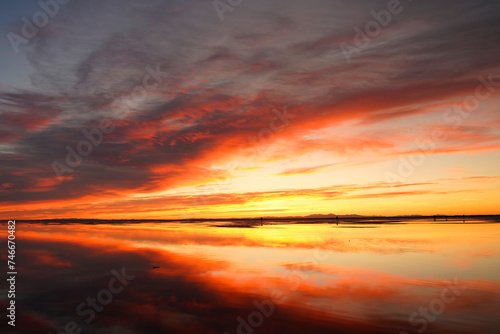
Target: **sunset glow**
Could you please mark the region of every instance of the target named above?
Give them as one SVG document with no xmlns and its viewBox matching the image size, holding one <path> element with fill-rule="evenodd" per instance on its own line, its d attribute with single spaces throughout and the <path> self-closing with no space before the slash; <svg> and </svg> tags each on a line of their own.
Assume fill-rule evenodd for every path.
<svg viewBox="0 0 500 334">
<path fill-rule="evenodd" d="M 102 327 L 137 333 L 199 332 L 208 333 L 246 333 L 238 330 L 238 316 L 245 318 L 255 310 L 255 302 L 270 309 L 269 300 L 273 301 L 273 312 L 254 333 L 361 333 L 399 333 L 423 328 L 421 317 L 409 324 L 407 315 L 431 303 L 442 294 L 451 302 L 446 304 L 446 314 L 425 324 L 426 333 L 491 333 L 499 324 L 496 314 L 500 295 L 498 266 L 500 225 L 467 224 L 459 225 L 418 223 L 389 225 L 345 224 L 341 226 L 326 224 L 282 224 L 275 222 L 261 228 L 221 228 L 221 222 L 201 223 L 151 223 L 109 225 L 55 224 L 23 224 L 18 236 L 23 240 L 26 250 L 20 255 L 23 291 L 32 292 L 43 285 L 43 298 L 38 292 L 24 301 L 26 305 L 51 304 L 50 309 L 22 314 L 17 328 L 23 332 L 35 329 L 45 333 L 57 324 L 61 326 L 68 320 L 58 314 L 69 315 L 78 303 L 101 289 L 109 279 L 109 268 L 126 267 L 126 272 L 135 277 L 89 327 L 80 314 L 70 317 L 87 333 L 97 332 Z M 488 226 L 489 238 L 484 237 L 484 226 Z M 450 290 L 450 286 L 458 289 L 457 297 Z M 156 271 L 150 271 L 152 265 L 160 265 Z"/>
<path fill-rule="evenodd" d="M 0 283 L 1 334 L 95 334 L 498 334 L 500 323 L 500 1 L 473 0 L 1 0 L 0 5 L 0 236 L 0 261 L 6 277 Z"/>
</svg>

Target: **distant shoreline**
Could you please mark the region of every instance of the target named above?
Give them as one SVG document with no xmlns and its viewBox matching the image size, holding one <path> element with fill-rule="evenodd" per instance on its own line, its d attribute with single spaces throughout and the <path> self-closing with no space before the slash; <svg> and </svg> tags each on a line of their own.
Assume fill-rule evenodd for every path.
<svg viewBox="0 0 500 334">
<path fill-rule="evenodd" d="M 339 215 L 338 218 L 339 223 L 354 223 L 381 224 L 400 223 L 424 220 L 431 220 L 433 223 L 436 216 L 436 223 L 457 222 L 469 221 L 500 222 L 500 215 L 452 215 L 448 216 L 444 215 L 428 216 L 365 216 Z M 207 218 L 185 219 L 111 219 L 81 218 L 67 218 L 45 219 L 20 219 L 15 222 L 28 222 L 51 223 L 65 224 L 78 223 L 94 224 L 105 223 L 133 223 L 156 222 L 183 222 L 187 223 L 202 222 L 249 222 L 260 221 L 260 218 Z M 264 222 L 286 222 L 299 221 L 297 223 L 337 223 L 337 216 L 333 217 L 263 217 Z"/>
</svg>

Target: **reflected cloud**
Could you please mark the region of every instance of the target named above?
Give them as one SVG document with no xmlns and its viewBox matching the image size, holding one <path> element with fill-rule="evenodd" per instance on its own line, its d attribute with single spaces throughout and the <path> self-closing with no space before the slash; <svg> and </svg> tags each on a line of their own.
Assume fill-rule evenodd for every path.
<svg viewBox="0 0 500 334">
<path fill-rule="evenodd" d="M 19 328 L 26 332 L 36 329 L 46 331 L 61 330 L 66 322 L 75 321 L 83 330 L 95 333 L 121 331 L 133 333 L 174 332 L 237 333 L 238 317 L 246 318 L 255 308 L 254 303 L 272 300 L 273 291 L 280 290 L 282 297 L 274 304 L 275 310 L 257 330 L 262 333 L 284 332 L 302 329 L 319 333 L 338 331 L 349 333 L 368 331 L 376 333 L 414 329 L 408 323 L 408 315 L 433 300 L 447 286 L 446 279 L 453 280 L 448 273 L 422 270 L 427 265 L 433 268 L 440 256 L 461 259 L 461 250 L 447 256 L 447 250 L 459 245 L 464 248 L 464 237 L 440 247 L 441 225 L 415 224 L 380 225 L 385 237 L 374 237 L 369 229 L 340 229 L 328 224 L 278 224 L 249 229 L 228 229 L 217 227 L 218 222 L 180 223 L 165 223 L 109 224 L 87 225 L 83 224 L 57 225 L 18 223 L 18 238 L 24 242 L 19 251 L 19 284 L 22 288 L 22 303 L 26 310 L 18 319 Z M 494 320 L 500 289 L 498 273 L 482 273 L 481 279 L 466 272 L 479 272 L 473 264 L 455 267 L 456 273 L 465 276 L 459 283 L 468 288 L 457 300 L 446 307 L 446 315 L 429 325 L 428 333 L 461 333 L 465 330 L 481 331 L 498 325 Z M 73 311 L 78 304 L 107 286 L 112 270 L 125 267 L 127 273 L 136 277 L 89 325 Z M 498 251 L 498 245 L 473 243 L 467 257 L 480 261 L 490 248 Z M 378 260 L 370 265 L 363 265 L 364 261 L 372 262 L 370 255 Z M 466 225 L 459 228 L 472 230 L 475 225 Z M 417 277 L 411 266 L 419 266 Z M 475 316 L 489 321 L 475 322 Z M 411 263 L 398 262 L 401 256 Z M 457 319 L 472 319 L 465 324 Z M 410 231 L 413 238 L 403 235 Z M 325 231 L 331 231 L 331 236 L 325 236 Z"/>
</svg>

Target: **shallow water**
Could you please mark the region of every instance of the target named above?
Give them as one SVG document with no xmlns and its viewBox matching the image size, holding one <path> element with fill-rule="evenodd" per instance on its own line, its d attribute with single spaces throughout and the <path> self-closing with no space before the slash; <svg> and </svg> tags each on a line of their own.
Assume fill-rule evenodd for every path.
<svg viewBox="0 0 500 334">
<path fill-rule="evenodd" d="M 236 222 L 155 222 L 108 224 L 64 224 L 18 223 L 16 231 L 17 269 L 17 305 L 16 332 L 64 332 L 65 325 L 76 326 L 84 333 L 399 333 L 497 333 L 500 328 L 500 224 L 477 221 L 436 223 L 422 220 L 418 222 L 363 223 L 347 222 L 336 223 L 267 221 L 264 226 L 250 222 L 242 222 L 247 228 L 230 228 L 243 224 Z M 112 270 L 131 276 L 120 284 Z M 88 297 L 97 299 L 94 306 Z"/>
</svg>

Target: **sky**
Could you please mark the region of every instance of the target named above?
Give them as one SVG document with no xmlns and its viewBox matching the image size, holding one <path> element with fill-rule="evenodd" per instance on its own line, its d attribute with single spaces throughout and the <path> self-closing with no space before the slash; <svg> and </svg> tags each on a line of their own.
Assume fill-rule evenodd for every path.
<svg viewBox="0 0 500 334">
<path fill-rule="evenodd" d="M 169 219 L 292 216 L 317 214 L 404 215 L 500 214 L 500 113 L 500 2 L 472 0 L 451 1 L 244 0 L 184 1 L 26 1 L 3 1 L 0 8 L 0 217 L 4 219 L 100 218 Z"/>
</svg>

